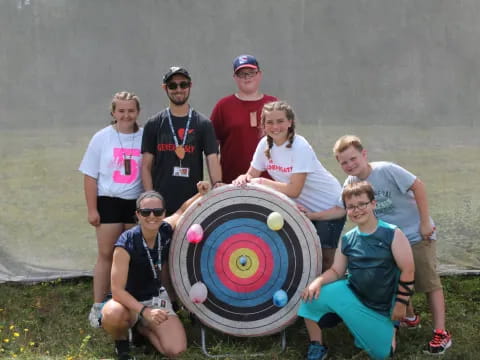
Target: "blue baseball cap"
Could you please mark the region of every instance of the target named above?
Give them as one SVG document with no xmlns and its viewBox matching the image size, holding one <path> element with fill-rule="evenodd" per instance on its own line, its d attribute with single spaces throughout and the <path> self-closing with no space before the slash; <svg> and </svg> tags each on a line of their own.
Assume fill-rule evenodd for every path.
<svg viewBox="0 0 480 360">
<path fill-rule="evenodd" d="M 234 59 L 233 64 L 234 73 L 236 73 L 239 69 L 244 68 L 251 68 L 259 70 L 259 65 L 257 60 L 254 56 L 245 54 L 239 56 Z"/>
</svg>

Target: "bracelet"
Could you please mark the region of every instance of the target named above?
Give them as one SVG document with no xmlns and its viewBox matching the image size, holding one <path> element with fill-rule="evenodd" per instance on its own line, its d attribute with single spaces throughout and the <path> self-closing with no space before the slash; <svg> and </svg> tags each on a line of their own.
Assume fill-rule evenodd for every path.
<svg viewBox="0 0 480 360">
<path fill-rule="evenodd" d="M 217 181 L 212 184 L 212 188 L 216 186 L 217 184 L 222 183 L 224 182 L 222 180 L 218 180 L 220 181 Z"/>
<path fill-rule="evenodd" d="M 396 297 L 395 301 L 398 302 L 399 302 L 407 306 L 408 306 L 409 302 L 409 301 L 402 298 L 400 298 Z"/>
<path fill-rule="evenodd" d="M 148 306 L 144 305 L 140 311 L 139 313 L 139 317 L 142 318 L 143 318 L 143 313 L 146 308 L 148 308 Z"/>
</svg>

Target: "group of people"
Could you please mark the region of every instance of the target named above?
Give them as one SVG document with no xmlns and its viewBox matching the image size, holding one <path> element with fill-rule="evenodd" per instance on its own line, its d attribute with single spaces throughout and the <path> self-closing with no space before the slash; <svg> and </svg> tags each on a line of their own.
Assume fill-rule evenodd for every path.
<svg viewBox="0 0 480 360">
<path fill-rule="evenodd" d="M 322 250 L 322 274 L 303 291 L 299 315 L 303 317 L 310 337 L 307 360 L 324 359 L 327 352 L 321 329 L 332 325 L 332 318 L 345 323 L 355 337 L 355 343 L 373 358 L 383 359 L 395 351 L 395 331 L 398 326 L 417 327 L 421 318 L 415 313 L 410 300 L 413 290 L 426 293 L 433 316 L 434 333 L 425 350 L 429 354 L 442 354 L 451 344 L 451 336 L 445 329 L 445 308 L 442 286 L 436 271 L 436 233 L 429 212 L 425 187 L 421 180 L 400 166 L 387 162 L 370 162 L 359 138 L 351 135 L 341 137 L 334 146 L 334 155 L 347 175 L 344 186 L 322 165 L 308 141 L 295 132 L 295 113 L 290 105 L 260 91 L 262 72 L 256 57 L 241 54 L 233 61 L 233 77 L 237 86 L 237 92 L 218 101 L 209 118 L 192 108 L 188 102 L 192 85 L 191 74 L 182 66 L 173 66 L 164 74 L 162 86 L 169 100 L 169 106 L 149 119 L 143 129 L 139 125 L 140 101 L 134 93 L 120 92 L 114 95 L 110 111 L 113 122 L 92 137 L 81 164 L 89 223 L 96 228 L 98 252 L 94 273 L 94 302 L 88 318 L 93 327 L 101 326 L 113 337 L 119 360 L 130 359 L 129 329 L 147 338 L 158 351 L 169 357 L 175 357 L 186 350 L 187 342 L 184 328 L 175 311 L 178 305 L 170 280 L 167 263 L 170 242 L 177 220 L 189 205 L 212 188 L 232 183 L 239 186 L 252 183 L 270 187 L 290 197 L 313 223 L 318 233 Z M 340 237 L 347 216 L 357 227 Z M 210 182 L 203 181 L 203 163 L 205 157 Z"/>
</svg>

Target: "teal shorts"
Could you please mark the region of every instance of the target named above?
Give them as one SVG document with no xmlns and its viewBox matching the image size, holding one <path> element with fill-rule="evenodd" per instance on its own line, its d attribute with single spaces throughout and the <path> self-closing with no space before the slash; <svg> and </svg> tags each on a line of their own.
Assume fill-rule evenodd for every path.
<svg viewBox="0 0 480 360">
<path fill-rule="evenodd" d="M 298 315 L 316 322 L 327 313 L 335 313 L 340 316 L 354 337 L 356 346 L 365 350 L 373 359 L 384 359 L 390 356 L 391 346 L 394 333 L 394 323 L 390 318 L 375 311 L 367 307 L 361 302 L 347 285 L 347 280 L 341 280 L 325 285 L 321 289 L 319 298 L 309 302 L 303 302 L 298 311 Z"/>
</svg>

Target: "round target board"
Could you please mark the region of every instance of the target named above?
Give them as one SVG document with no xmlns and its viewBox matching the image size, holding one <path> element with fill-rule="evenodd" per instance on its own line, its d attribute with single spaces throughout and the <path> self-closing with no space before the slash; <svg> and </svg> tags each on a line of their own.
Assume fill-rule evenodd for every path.
<svg viewBox="0 0 480 360">
<path fill-rule="evenodd" d="M 185 307 L 207 326 L 227 334 L 238 336 L 258 336 L 279 332 L 296 319 L 302 291 L 321 271 L 321 253 L 320 242 L 314 226 L 297 208 L 294 202 L 283 194 L 264 186 L 247 184 L 243 186 L 226 185 L 213 190 L 192 204 L 178 221 L 170 249 L 169 264 L 174 288 Z M 198 282 L 205 284 L 208 290 L 207 300 L 200 304 L 194 303 L 190 297 L 190 289 Z M 203 240 L 196 244 L 187 241 L 187 231 L 194 224 L 199 224 L 203 229 Z M 273 212 L 277 212 L 283 217 L 284 226 L 276 232 L 267 226 L 267 217 Z M 288 299 L 284 306 L 279 307 L 274 304 L 274 294 L 280 290 L 286 292 Z"/>
</svg>

